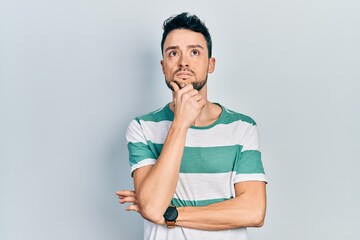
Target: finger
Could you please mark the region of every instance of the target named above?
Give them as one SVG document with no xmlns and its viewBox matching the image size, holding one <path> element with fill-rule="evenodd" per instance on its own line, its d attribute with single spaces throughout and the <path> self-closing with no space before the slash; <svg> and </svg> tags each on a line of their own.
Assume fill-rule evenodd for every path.
<svg viewBox="0 0 360 240">
<path fill-rule="evenodd" d="M 114 193 L 117 195 L 124 195 L 129 194 L 130 190 L 120 190 Z"/>
<path fill-rule="evenodd" d="M 182 92 L 187 92 L 193 89 L 194 89 L 192 84 L 188 84 L 182 88 L 181 91 Z"/>
<path fill-rule="evenodd" d="M 207 101 L 205 99 L 201 99 L 197 102 L 200 104 L 202 110 L 205 106 Z"/>
<path fill-rule="evenodd" d="M 140 210 L 138 206 L 139 205 L 131 205 L 125 208 L 127 209 L 124 210 L 129 211 L 135 211 L 139 212 Z"/>
<path fill-rule="evenodd" d="M 116 194 L 116 195 L 121 196 L 136 196 L 136 195 L 135 191 L 131 190 L 119 190 L 121 191 L 117 191 Z"/>
<path fill-rule="evenodd" d="M 198 90 L 192 89 L 189 90 L 189 91 L 183 94 L 183 95 L 187 95 L 188 97 L 192 97 L 197 95 L 201 96 L 197 93 L 199 93 Z"/>
<path fill-rule="evenodd" d="M 118 201 L 122 204 L 127 203 L 137 203 L 137 199 L 134 197 L 126 197 L 119 200 L 121 201 Z"/>
<path fill-rule="evenodd" d="M 197 94 L 193 96 L 192 95 L 191 99 L 196 101 L 197 102 L 198 102 L 204 98 L 199 94 Z"/>
<path fill-rule="evenodd" d="M 118 195 L 118 199 L 122 199 L 127 197 L 129 196 L 122 195 Z"/>
<path fill-rule="evenodd" d="M 118 198 L 121 200 L 125 200 L 125 201 L 133 199 L 137 200 L 135 199 L 137 199 L 136 196 L 122 196 Z"/>
<path fill-rule="evenodd" d="M 172 81 L 169 83 L 172 87 L 174 92 L 176 92 L 180 90 L 180 87 L 177 85 L 179 84 L 177 84 L 173 81 Z"/>
</svg>

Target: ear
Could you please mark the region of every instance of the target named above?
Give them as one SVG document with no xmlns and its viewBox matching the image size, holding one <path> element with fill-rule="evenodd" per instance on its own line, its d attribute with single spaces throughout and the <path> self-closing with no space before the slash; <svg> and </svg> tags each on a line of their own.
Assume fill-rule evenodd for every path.
<svg viewBox="0 0 360 240">
<path fill-rule="evenodd" d="M 164 60 L 161 60 L 160 63 L 162 67 L 162 71 L 164 75 L 165 73 L 164 64 Z"/>
<path fill-rule="evenodd" d="M 215 69 L 215 65 L 216 61 L 214 57 L 210 57 L 212 58 L 209 58 L 208 73 L 213 73 Z"/>
</svg>

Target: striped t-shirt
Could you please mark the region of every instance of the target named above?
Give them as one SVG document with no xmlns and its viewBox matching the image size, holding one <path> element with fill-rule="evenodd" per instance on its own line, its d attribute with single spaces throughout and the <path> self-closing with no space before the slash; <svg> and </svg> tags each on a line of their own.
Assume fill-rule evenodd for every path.
<svg viewBox="0 0 360 240">
<path fill-rule="evenodd" d="M 235 197 L 234 184 L 243 181 L 266 181 L 261 157 L 257 127 L 253 119 L 245 115 L 234 112 L 220 105 L 222 109 L 220 117 L 210 125 L 201 127 L 191 126 L 188 130 L 179 174 L 178 183 L 171 204 L 179 207 L 186 206 L 203 206 L 227 200 Z M 126 137 L 128 142 L 129 158 L 132 172 L 141 167 L 155 164 L 160 154 L 174 116 L 168 105 L 154 112 L 135 118 L 129 125 Z M 171 229 L 145 220 L 144 231 L 144 239 L 156 240 L 171 239 L 181 240 L 190 239 L 205 239 L 210 240 L 215 239 L 228 240 L 246 239 L 246 228 L 217 231 L 207 231 L 178 227 Z"/>
</svg>

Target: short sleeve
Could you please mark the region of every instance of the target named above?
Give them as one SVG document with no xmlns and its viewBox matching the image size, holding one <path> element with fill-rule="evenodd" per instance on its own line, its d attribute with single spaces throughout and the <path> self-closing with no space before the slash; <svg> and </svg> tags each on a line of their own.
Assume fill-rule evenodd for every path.
<svg viewBox="0 0 360 240">
<path fill-rule="evenodd" d="M 129 161 L 131 168 L 131 175 L 137 169 L 144 166 L 151 165 L 155 164 L 156 158 L 154 154 L 151 150 L 145 137 L 141 125 L 137 120 L 133 120 L 129 124 L 126 135 L 127 145 L 129 153 Z"/>
<path fill-rule="evenodd" d="M 234 183 L 246 181 L 266 181 L 265 174 L 262 162 L 260 148 L 259 136 L 257 126 L 256 124 L 249 124 L 243 137 L 242 138 L 242 144 L 240 145 L 238 155 L 236 159 L 234 172 L 235 171 Z"/>
</svg>

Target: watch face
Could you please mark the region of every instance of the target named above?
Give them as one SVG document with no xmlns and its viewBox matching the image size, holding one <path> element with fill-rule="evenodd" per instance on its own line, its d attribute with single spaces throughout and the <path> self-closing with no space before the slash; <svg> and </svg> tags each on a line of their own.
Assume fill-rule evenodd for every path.
<svg viewBox="0 0 360 240">
<path fill-rule="evenodd" d="M 168 221 L 172 221 L 176 220 L 177 216 L 178 216 L 178 212 L 176 208 L 174 207 L 168 207 L 164 215 L 164 218 Z"/>
</svg>

